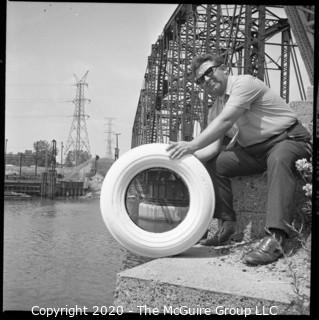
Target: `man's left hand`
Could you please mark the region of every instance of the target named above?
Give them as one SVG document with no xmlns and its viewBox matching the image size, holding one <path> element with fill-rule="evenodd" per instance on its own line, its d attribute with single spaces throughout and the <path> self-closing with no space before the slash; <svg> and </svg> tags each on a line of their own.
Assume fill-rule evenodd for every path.
<svg viewBox="0 0 319 320">
<path fill-rule="evenodd" d="M 191 142 L 184 141 L 181 141 L 177 142 L 170 142 L 169 146 L 166 149 L 166 151 L 170 151 L 169 154 L 170 158 L 175 159 L 179 159 L 184 156 L 188 154 L 192 154 L 196 151 Z"/>
</svg>

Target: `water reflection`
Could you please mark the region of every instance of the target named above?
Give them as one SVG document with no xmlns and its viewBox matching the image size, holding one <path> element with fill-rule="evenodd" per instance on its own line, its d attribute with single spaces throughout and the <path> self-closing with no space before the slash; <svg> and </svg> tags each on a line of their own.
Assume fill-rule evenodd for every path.
<svg viewBox="0 0 319 320">
<path fill-rule="evenodd" d="M 174 228 L 184 220 L 189 208 L 189 195 L 188 190 L 183 180 L 177 173 L 165 168 L 156 167 L 145 170 L 141 172 L 132 179 L 127 189 L 126 196 L 126 205 L 127 211 L 131 219 L 141 228 L 147 231 L 158 233 L 165 232 Z"/>
</svg>

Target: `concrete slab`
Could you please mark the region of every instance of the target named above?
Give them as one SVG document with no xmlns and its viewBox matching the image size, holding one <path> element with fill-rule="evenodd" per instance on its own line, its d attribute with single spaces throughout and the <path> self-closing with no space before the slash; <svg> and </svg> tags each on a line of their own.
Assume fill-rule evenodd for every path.
<svg viewBox="0 0 319 320">
<path fill-rule="evenodd" d="M 211 314 L 221 314 L 225 312 L 239 314 L 245 310 L 252 314 L 270 312 L 280 314 L 291 314 L 295 312 L 288 308 L 293 298 L 293 293 L 289 277 L 274 277 L 273 275 L 253 272 L 249 272 L 249 268 L 242 263 L 242 268 L 226 262 L 227 258 L 223 255 L 223 251 L 218 251 L 210 248 L 197 245 L 180 255 L 172 257 L 157 259 L 131 269 L 126 270 L 118 274 L 115 295 L 115 305 L 123 306 L 126 312 L 133 312 L 142 314 L 155 312 L 180 314 L 190 312 L 204 313 L 204 309 Z"/>
</svg>

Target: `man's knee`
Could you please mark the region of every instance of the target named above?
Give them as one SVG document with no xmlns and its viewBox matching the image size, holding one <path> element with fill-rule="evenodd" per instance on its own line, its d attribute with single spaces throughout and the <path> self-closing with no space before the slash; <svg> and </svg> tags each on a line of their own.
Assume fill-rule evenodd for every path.
<svg viewBox="0 0 319 320">
<path fill-rule="evenodd" d="M 204 164 L 206 168 L 211 175 L 225 176 L 226 178 L 229 174 L 229 168 L 223 164 L 225 164 L 221 159 L 223 158 L 218 155 L 218 156 L 215 157 L 211 159 Z"/>
<path fill-rule="evenodd" d="M 285 140 L 277 145 L 274 149 L 270 154 L 267 160 L 268 169 L 272 167 L 280 167 L 291 168 L 293 171 L 295 168 L 295 162 L 299 159 L 303 158 L 307 158 L 308 152 L 309 154 L 307 147 L 307 143 L 300 143 L 302 142 L 294 143 L 293 141 Z"/>
<path fill-rule="evenodd" d="M 268 171 L 274 169 L 281 169 L 290 170 L 294 171 L 295 168 L 294 167 L 295 159 L 292 157 L 284 154 L 278 153 L 274 154 L 273 154 L 268 157 L 267 164 Z"/>
</svg>

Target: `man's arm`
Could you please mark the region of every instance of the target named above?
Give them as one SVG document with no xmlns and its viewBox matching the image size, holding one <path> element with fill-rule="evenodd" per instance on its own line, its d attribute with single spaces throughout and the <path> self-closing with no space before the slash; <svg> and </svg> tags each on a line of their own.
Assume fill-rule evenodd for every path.
<svg viewBox="0 0 319 320">
<path fill-rule="evenodd" d="M 166 150 L 170 152 L 170 157 L 174 159 L 175 158 L 180 158 L 187 154 L 192 154 L 196 151 L 205 147 L 219 139 L 221 139 L 225 134 L 233 125 L 236 120 L 246 111 L 244 108 L 238 108 L 234 106 L 226 106 L 222 111 L 202 132 L 202 133 L 191 141 L 188 142 L 184 141 L 175 142 L 170 144 Z"/>
<path fill-rule="evenodd" d="M 209 160 L 214 157 L 220 152 L 222 143 L 222 139 L 219 139 L 205 147 L 194 152 L 194 154 L 200 161 L 205 162 Z"/>
<path fill-rule="evenodd" d="M 236 121 L 246 110 L 242 108 L 232 107 L 234 106 L 228 107 L 226 106 L 222 111 L 205 129 L 201 134 L 190 142 L 194 151 L 204 147 L 213 142 L 223 137 L 226 133 L 233 125 Z"/>
<path fill-rule="evenodd" d="M 214 157 L 220 152 L 223 138 L 221 138 L 212 143 L 205 147 L 196 151 L 195 152 L 194 154 L 200 161 L 205 162 L 209 160 Z M 216 112 L 218 113 L 217 114 L 221 112 L 222 108 L 218 103 L 218 101 L 215 101 L 215 105 L 212 107 L 208 109 L 208 113 L 207 118 L 208 124 L 212 122 L 216 116 Z"/>
</svg>

